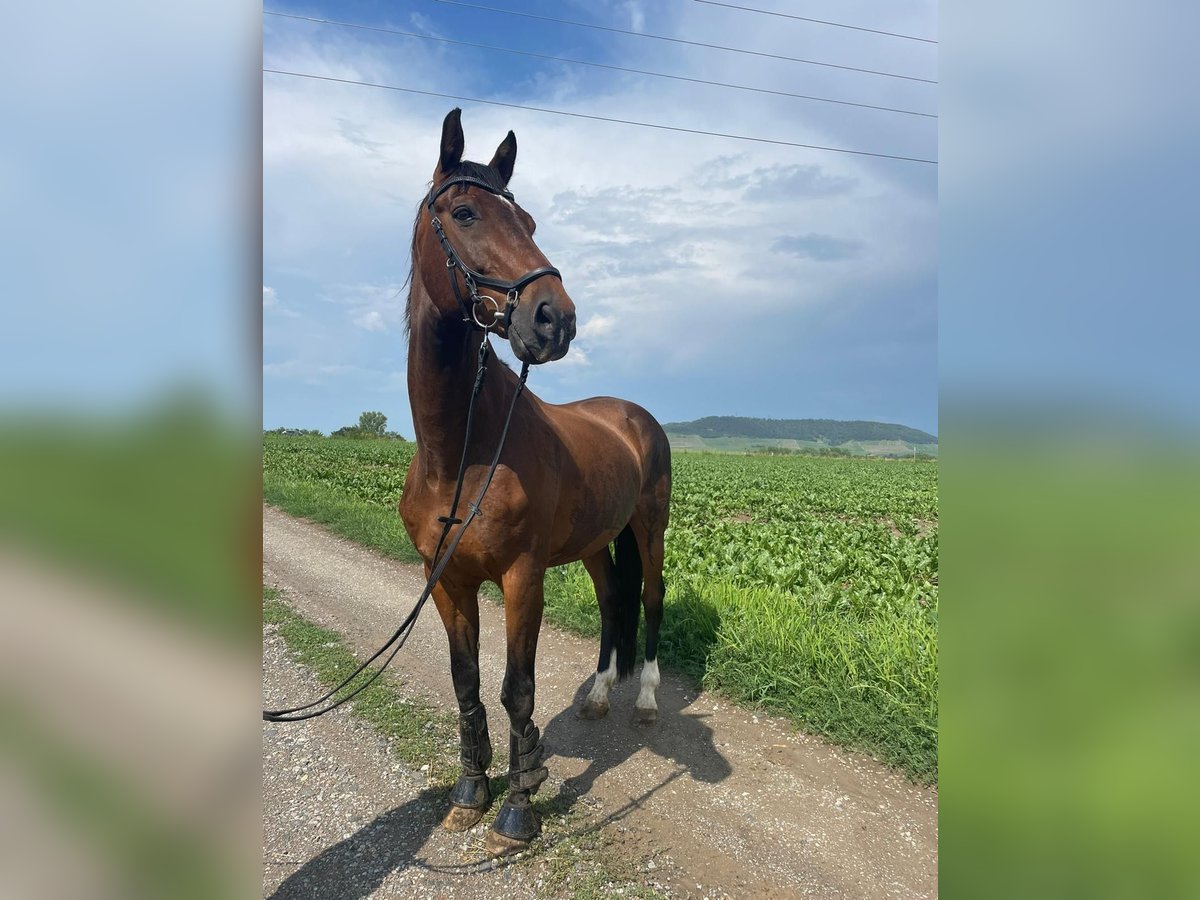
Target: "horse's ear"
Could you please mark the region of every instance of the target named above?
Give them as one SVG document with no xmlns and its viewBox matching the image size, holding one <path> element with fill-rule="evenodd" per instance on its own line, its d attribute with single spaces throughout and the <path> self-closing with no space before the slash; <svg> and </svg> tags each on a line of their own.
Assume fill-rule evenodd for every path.
<svg viewBox="0 0 1200 900">
<path fill-rule="evenodd" d="M 461 122 L 461 108 L 453 108 L 444 119 L 440 148 L 439 171 L 443 174 L 447 174 L 457 168 L 461 162 L 465 144 L 465 140 Z"/>
<path fill-rule="evenodd" d="M 510 130 L 504 140 L 499 146 L 489 165 L 500 172 L 502 182 L 506 187 L 511 177 L 514 169 L 517 147 L 515 134 Z"/>
</svg>

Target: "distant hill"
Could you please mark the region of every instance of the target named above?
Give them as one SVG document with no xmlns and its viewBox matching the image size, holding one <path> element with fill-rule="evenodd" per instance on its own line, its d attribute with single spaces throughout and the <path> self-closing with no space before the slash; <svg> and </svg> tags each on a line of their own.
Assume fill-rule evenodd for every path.
<svg viewBox="0 0 1200 900">
<path fill-rule="evenodd" d="M 915 446 L 936 456 L 937 436 L 903 425 L 860 420 L 848 421 L 821 419 L 770 419 L 730 416 L 711 416 L 688 422 L 674 422 L 663 425 L 676 449 L 744 450 L 762 447 L 776 447 L 800 450 L 824 447 L 841 448 L 854 454 L 881 455 L 902 455 Z"/>
</svg>

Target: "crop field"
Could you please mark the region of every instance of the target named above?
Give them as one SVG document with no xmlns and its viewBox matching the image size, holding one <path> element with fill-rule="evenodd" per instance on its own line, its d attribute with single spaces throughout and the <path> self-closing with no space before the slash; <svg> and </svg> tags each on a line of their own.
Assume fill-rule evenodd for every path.
<svg viewBox="0 0 1200 900">
<path fill-rule="evenodd" d="M 843 745 L 862 749 L 926 782 L 937 781 L 937 701 L 938 531 L 937 466 L 936 462 L 675 453 L 671 522 L 666 538 L 667 597 L 659 656 L 664 665 L 687 673 L 730 698 L 788 716 L 799 725 Z M 396 511 L 408 463 L 416 448 L 412 443 L 266 435 L 263 454 L 265 500 L 292 513 L 321 522 L 337 532 L 403 560 L 417 560 Z M 589 579 L 579 564 L 552 570 L 547 577 L 546 620 L 578 632 L 599 635 L 599 615 Z"/>
</svg>

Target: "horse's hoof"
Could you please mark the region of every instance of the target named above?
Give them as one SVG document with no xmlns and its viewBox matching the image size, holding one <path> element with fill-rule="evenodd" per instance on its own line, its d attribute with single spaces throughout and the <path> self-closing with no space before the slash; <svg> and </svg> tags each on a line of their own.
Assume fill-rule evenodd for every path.
<svg viewBox="0 0 1200 900">
<path fill-rule="evenodd" d="M 485 844 L 485 849 L 493 855 L 517 852 L 527 846 L 541 832 L 541 818 L 526 802 L 519 805 L 512 803 L 511 799 L 505 801 L 495 819 Z"/>
<path fill-rule="evenodd" d="M 452 806 L 442 822 L 442 827 L 448 832 L 460 832 L 465 831 L 473 827 L 481 821 L 486 808 L 472 808 Z"/>
<path fill-rule="evenodd" d="M 633 718 L 633 724 L 641 726 L 646 726 L 653 725 L 657 719 L 657 708 L 645 708 L 635 707 Z"/>
<path fill-rule="evenodd" d="M 485 840 L 484 850 L 490 857 L 500 857 L 515 854 L 529 847 L 531 842 L 527 840 L 519 840 L 502 835 L 490 829 Z"/>
<path fill-rule="evenodd" d="M 589 700 L 584 703 L 577 712 L 577 718 L 588 720 L 595 720 L 605 717 L 609 711 L 609 705 L 607 702 L 601 703 Z"/>
</svg>

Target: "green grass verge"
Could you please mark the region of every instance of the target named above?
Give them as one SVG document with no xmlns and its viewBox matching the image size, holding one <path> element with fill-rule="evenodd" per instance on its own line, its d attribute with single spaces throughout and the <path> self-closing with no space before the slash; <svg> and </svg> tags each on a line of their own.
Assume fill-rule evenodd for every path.
<svg viewBox="0 0 1200 900">
<path fill-rule="evenodd" d="M 683 668 L 696 666 L 697 647 L 710 627 L 713 639 L 707 650 L 703 683 L 733 698 L 788 715 L 807 729 L 842 745 L 866 750 L 885 762 L 906 770 L 913 779 L 933 784 L 937 777 L 937 628 L 934 620 L 916 617 L 890 620 L 870 619 L 855 620 L 838 616 L 818 602 L 797 602 L 794 598 L 767 589 L 748 591 L 719 581 L 681 590 L 681 607 L 694 609 L 707 622 L 700 635 L 688 634 L 688 644 L 682 647 L 665 637 L 664 658 L 679 654 Z"/>
<path fill-rule="evenodd" d="M 539 896 L 595 900 L 619 892 L 624 897 L 657 898 L 664 895 L 641 883 L 636 864 L 614 852 L 605 833 L 587 827 L 585 811 L 559 790 L 547 790 L 547 784 L 532 803 L 543 820 L 543 836 L 531 849 L 511 859 L 511 863 L 541 865 L 543 875 Z M 387 739 L 394 755 L 413 768 L 428 765 L 431 786 L 449 791 L 460 772 L 456 718 L 423 701 L 404 695 L 384 675 L 349 703 L 350 710 Z M 312 671 L 323 684 L 332 688 L 358 667 L 359 661 L 339 633 L 310 622 L 283 601 L 278 590 L 263 586 L 263 622 L 277 627 L 294 660 Z M 494 772 L 507 770 L 507 753 L 498 745 L 491 768 Z M 507 791 L 507 777 L 492 777 L 492 795 L 501 799 Z M 483 820 L 489 826 L 501 805 L 497 799 Z"/>
</svg>

